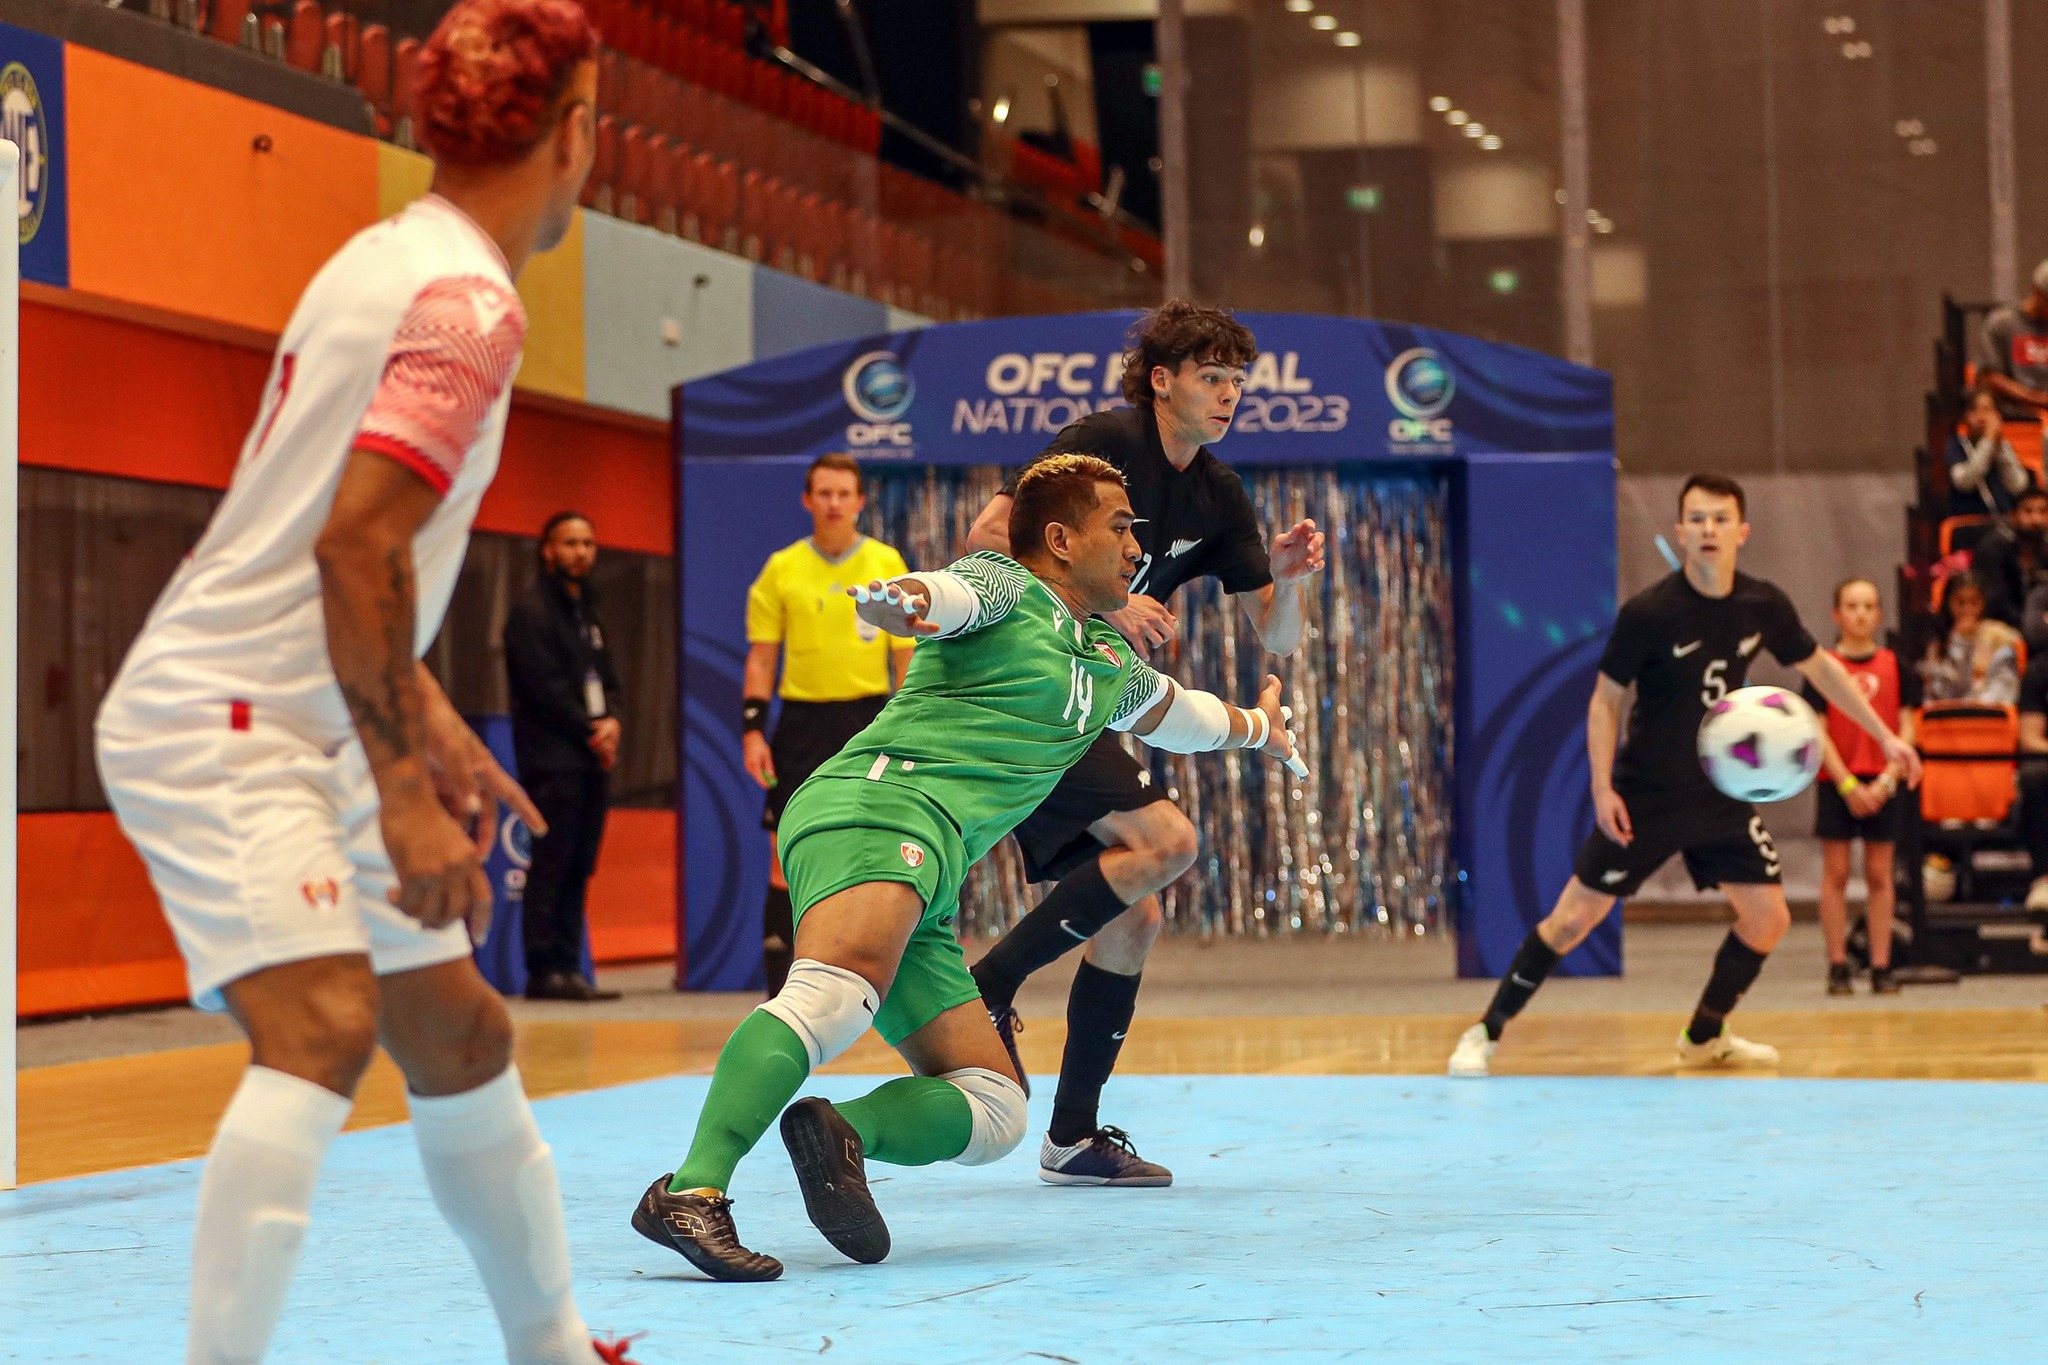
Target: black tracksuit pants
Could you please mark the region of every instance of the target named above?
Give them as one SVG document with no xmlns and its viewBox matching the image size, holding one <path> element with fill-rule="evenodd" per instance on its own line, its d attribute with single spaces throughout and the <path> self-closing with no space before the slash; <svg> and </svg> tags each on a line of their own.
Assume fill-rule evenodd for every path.
<svg viewBox="0 0 2048 1365">
<path fill-rule="evenodd" d="M 579 770 L 546 770 L 522 775 L 522 784 L 548 824 L 549 834 L 535 839 L 522 908 L 526 965 L 529 976 L 580 972 L 585 929 L 585 893 L 598 858 L 608 807 L 608 773 L 594 766 Z"/>
</svg>

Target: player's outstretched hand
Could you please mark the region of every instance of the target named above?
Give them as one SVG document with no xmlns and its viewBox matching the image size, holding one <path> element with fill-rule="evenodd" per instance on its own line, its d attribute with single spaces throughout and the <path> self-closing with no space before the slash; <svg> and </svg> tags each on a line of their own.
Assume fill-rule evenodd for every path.
<svg viewBox="0 0 2048 1365">
<path fill-rule="evenodd" d="M 1283 584 L 1305 579 L 1325 567 L 1325 537 L 1313 520 L 1305 519 L 1273 538 L 1269 548 L 1270 569 L 1275 581 Z"/>
<path fill-rule="evenodd" d="M 766 737 L 757 731 L 746 731 L 743 735 L 743 767 L 764 790 L 774 787 L 777 781 L 771 747 Z"/>
<path fill-rule="evenodd" d="M 1632 822 L 1625 803 L 1615 790 L 1609 789 L 1594 795 L 1596 822 L 1601 832 L 1618 846 L 1627 847 L 1633 840 Z"/>
<path fill-rule="evenodd" d="M 1143 593 L 1133 593 L 1128 596 L 1125 608 L 1103 614 L 1102 618 L 1120 633 L 1136 648 L 1147 653 L 1175 639 L 1178 634 L 1178 619 L 1163 603 Z"/>
<path fill-rule="evenodd" d="M 903 585 L 876 580 L 849 588 L 846 593 L 855 600 L 857 614 L 861 619 L 891 635 L 907 638 L 937 634 L 939 627 L 926 620 L 923 614 L 929 607 L 929 598 L 914 591 L 907 591 Z"/>
<path fill-rule="evenodd" d="M 1916 748 L 1894 735 L 1882 742 L 1888 762 L 1900 765 L 1905 773 L 1905 785 L 1909 788 L 1917 788 L 1922 778 L 1922 765 L 1920 756 Z"/>
</svg>

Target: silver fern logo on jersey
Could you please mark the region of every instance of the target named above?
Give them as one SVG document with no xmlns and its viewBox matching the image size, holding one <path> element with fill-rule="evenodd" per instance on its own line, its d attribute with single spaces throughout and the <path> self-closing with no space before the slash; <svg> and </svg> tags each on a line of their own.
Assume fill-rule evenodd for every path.
<svg viewBox="0 0 2048 1365">
<path fill-rule="evenodd" d="M 15 144 L 19 150 L 18 199 L 19 244 L 27 246 L 38 234 L 49 198 L 49 163 L 50 135 L 43 102 L 32 73 L 21 62 L 11 62 L 0 69 L 0 137 Z"/>
</svg>

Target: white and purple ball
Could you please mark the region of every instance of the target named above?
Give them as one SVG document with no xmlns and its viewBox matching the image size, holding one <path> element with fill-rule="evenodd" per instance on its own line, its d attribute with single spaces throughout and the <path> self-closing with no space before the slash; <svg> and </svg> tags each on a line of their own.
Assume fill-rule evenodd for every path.
<svg viewBox="0 0 2048 1365">
<path fill-rule="evenodd" d="M 1704 770 L 1715 787 L 1732 798 L 1747 802 L 1774 802 L 1793 797 L 1811 784 L 1822 763 L 1822 732 L 1816 712 L 1799 696 L 1779 687 L 1754 686 L 1737 689 L 1710 706 L 1697 734 L 1697 751 Z"/>
</svg>

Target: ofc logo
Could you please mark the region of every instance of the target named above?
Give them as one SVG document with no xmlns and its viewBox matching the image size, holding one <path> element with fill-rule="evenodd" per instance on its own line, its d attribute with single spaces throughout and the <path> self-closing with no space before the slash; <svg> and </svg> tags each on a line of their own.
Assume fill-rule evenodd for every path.
<svg viewBox="0 0 2048 1365">
<path fill-rule="evenodd" d="M 842 380 L 843 395 L 850 410 L 866 420 L 848 425 L 847 444 L 858 447 L 884 445 L 911 446 L 911 424 L 899 420 L 910 408 L 915 392 L 913 379 L 892 352 L 876 351 L 859 356 L 847 367 Z"/>
<path fill-rule="evenodd" d="M 506 810 L 501 816 L 499 831 L 499 846 L 510 865 L 504 872 L 504 888 L 509 900 L 522 900 L 532 861 L 532 837 L 530 829 L 518 815 Z"/>
<path fill-rule="evenodd" d="M 31 72 L 21 62 L 12 62 L 0 69 L 0 138 L 13 142 L 20 152 L 18 216 L 20 245 L 28 245 L 37 235 L 49 197 L 50 177 L 48 173 L 50 133 L 40 94 Z"/>
<path fill-rule="evenodd" d="M 1389 423 L 1388 436 L 1397 446 L 1448 445 L 1452 439 L 1452 422 L 1440 415 L 1449 407 L 1455 392 L 1455 381 L 1437 353 L 1432 348 L 1416 347 L 1398 354 L 1387 366 L 1384 385 L 1391 403 L 1403 415 Z"/>
</svg>

